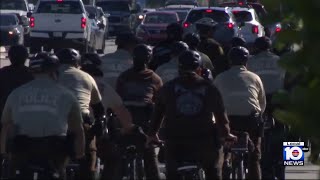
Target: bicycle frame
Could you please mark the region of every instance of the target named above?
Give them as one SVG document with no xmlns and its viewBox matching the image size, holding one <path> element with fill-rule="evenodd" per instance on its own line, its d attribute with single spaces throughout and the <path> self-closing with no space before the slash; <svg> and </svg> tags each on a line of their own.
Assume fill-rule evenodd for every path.
<svg viewBox="0 0 320 180">
<path fill-rule="evenodd" d="M 179 175 L 182 180 L 205 180 L 205 173 L 203 169 L 197 164 L 196 163 L 192 163 L 184 162 L 186 163 L 182 163 L 177 169 L 177 171 Z"/>
<path fill-rule="evenodd" d="M 137 147 L 133 145 L 129 146 L 128 145 L 125 149 L 125 154 L 123 158 L 124 165 L 124 167 L 125 165 L 123 174 L 122 179 L 131 180 L 143 180 L 145 176 L 144 175 L 144 170 L 143 155 L 137 151 Z"/>
</svg>

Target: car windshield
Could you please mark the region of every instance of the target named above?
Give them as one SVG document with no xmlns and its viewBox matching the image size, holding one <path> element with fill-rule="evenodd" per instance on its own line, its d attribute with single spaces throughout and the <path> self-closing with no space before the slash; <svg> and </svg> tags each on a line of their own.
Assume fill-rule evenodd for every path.
<svg viewBox="0 0 320 180">
<path fill-rule="evenodd" d="M 0 9 L 11 10 L 20 10 L 27 11 L 27 8 L 26 4 L 24 0 L 1 0 L 0 7 Z"/>
<path fill-rule="evenodd" d="M 229 21 L 229 15 L 225 12 L 216 10 L 212 10 L 211 9 L 207 10 L 194 10 L 189 13 L 187 20 L 188 22 L 193 23 L 205 17 L 206 17 L 210 18 L 219 23 L 223 23 Z"/>
<path fill-rule="evenodd" d="M 102 8 L 105 12 L 116 11 L 122 11 L 129 12 L 130 10 L 128 2 L 124 1 L 125 2 L 111 1 L 100 1 L 102 2 L 97 2 L 96 5 Z"/>
<path fill-rule="evenodd" d="M 147 14 L 144 20 L 144 24 L 159 24 L 163 23 L 167 24 L 174 23 L 178 21 L 177 16 L 173 14 L 163 14 L 159 13 L 157 14 L 153 13 L 151 14 Z"/>
<path fill-rule="evenodd" d="M 0 15 L 0 26 L 10 26 L 17 25 L 17 20 L 14 15 Z"/>
<path fill-rule="evenodd" d="M 65 14 L 79 14 L 83 13 L 80 3 L 76 1 L 64 1 L 60 2 L 52 1 L 42 1 L 39 6 L 37 12 L 38 13 L 46 13 Z"/>
<path fill-rule="evenodd" d="M 85 10 L 90 14 L 96 14 L 97 12 L 95 7 L 91 6 L 85 6 Z"/>
<path fill-rule="evenodd" d="M 253 19 L 253 18 L 250 12 L 244 11 L 232 11 L 235 17 L 237 23 L 238 22 L 245 22 L 252 21 Z"/>
</svg>

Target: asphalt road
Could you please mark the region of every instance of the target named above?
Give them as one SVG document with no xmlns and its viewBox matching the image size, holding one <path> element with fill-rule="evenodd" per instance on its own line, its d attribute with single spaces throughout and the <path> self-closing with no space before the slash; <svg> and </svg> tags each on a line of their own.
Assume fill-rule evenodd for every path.
<svg viewBox="0 0 320 180">
<path fill-rule="evenodd" d="M 304 166 L 300 166 L 288 167 L 286 169 L 286 179 L 304 179 L 302 180 L 309 179 L 319 179 L 320 166 L 316 166 L 311 164 L 311 163 L 306 161 Z M 5 48 L 4 47 L 0 47 L 0 67 L 2 67 L 6 66 L 10 64 L 9 60 L 7 58 L 7 53 Z M 116 47 L 114 43 L 114 39 L 111 39 L 106 41 L 106 46 L 105 53 L 110 53 L 115 51 L 116 49 Z M 163 173 L 164 168 L 164 164 L 160 164 L 160 168 Z M 305 159 L 308 159 L 308 152 Z M 25 63 L 28 64 L 28 62 Z"/>
</svg>

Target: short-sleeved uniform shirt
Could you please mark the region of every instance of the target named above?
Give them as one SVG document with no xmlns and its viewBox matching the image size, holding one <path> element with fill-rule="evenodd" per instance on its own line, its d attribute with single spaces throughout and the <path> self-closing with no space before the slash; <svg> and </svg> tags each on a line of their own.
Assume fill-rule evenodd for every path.
<svg viewBox="0 0 320 180">
<path fill-rule="evenodd" d="M 248 60 L 247 65 L 248 70 L 253 72 L 257 74 L 261 79 L 264 85 L 265 90 L 267 95 L 272 94 L 280 89 L 284 88 L 285 70 L 280 67 L 279 63 L 280 57 L 276 55 L 269 51 L 264 51 L 254 56 Z"/>
<path fill-rule="evenodd" d="M 121 73 L 132 67 L 133 63 L 132 56 L 127 51 L 120 49 L 119 48 L 116 52 L 104 55 L 104 56 L 100 58 L 102 59 L 101 70 L 102 70 L 105 81 L 109 84 L 115 89 L 117 79 Z"/>
<path fill-rule="evenodd" d="M 36 79 L 14 90 L 8 98 L 2 116 L 2 123 L 12 122 L 15 127 L 16 133 L 18 135 L 26 135 L 30 137 L 62 136 L 66 136 L 68 127 L 68 121 L 72 120 L 75 122 L 82 123 L 81 113 L 79 104 L 76 98 L 71 91 L 52 80 L 47 78 Z"/>
<path fill-rule="evenodd" d="M 214 82 L 216 86 L 219 90 L 222 96 L 225 105 L 226 111 L 228 115 L 239 116 L 247 116 L 254 112 L 259 112 L 263 113 L 265 109 L 266 105 L 266 99 L 263 85 L 261 80 L 259 76 L 249 71 L 243 66 L 235 66 L 230 69 L 222 73 L 217 76 Z"/>
<path fill-rule="evenodd" d="M 94 79 L 87 73 L 77 68 L 67 65 L 62 65 L 59 70 L 59 78 L 58 80 L 60 84 L 66 87 L 71 90 L 78 100 L 79 101 L 82 112 L 82 113 L 89 114 L 90 110 L 89 111 L 90 104 L 96 104 L 100 102 L 101 102 L 102 98 L 99 91 L 98 87 Z"/>
</svg>

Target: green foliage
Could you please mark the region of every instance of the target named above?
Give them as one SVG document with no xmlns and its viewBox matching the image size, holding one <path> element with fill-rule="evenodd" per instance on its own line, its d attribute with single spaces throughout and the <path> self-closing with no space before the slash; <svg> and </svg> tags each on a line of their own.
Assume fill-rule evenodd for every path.
<svg viewBox="0 0 320 180">
<path fill-rule="evenodd" d="M 278 47 L 282 47 L 286 44 L 293 44 L 291 43 L 303 44 L 303 48 L 296 53 L 285 56 L 281 61 L 281 66 L 285 68 L 291 76 L 295 78 L 298 77 L 298 80 L 290 91 L 285 91 L 281 92 L 275 96 L 274 100 L 280 102 L 284 108 L 276 111 L 275 114 L 278 119 L 290 125 L 294 129 L 305 135 L 314 139 L 320 139 L 320 86 L 320 43 L 319 39 L 320 33 L 320 23 L 318 23 L 318 17 L 320 6 L 320 0 L 314 0 L 302 1 L 300 0 L 283 0 L 282 2 L 283 12 L 274 14 L 271 19 L 281 18 L 283 23 L 290 23 L 292 27 L 282 32 L 276 45 Z M 264 0 L 263 3 L 271 9 L 277 9 L 271 7 L 279 7 L 279 1 L 269 0 Z"/>
</svg>

